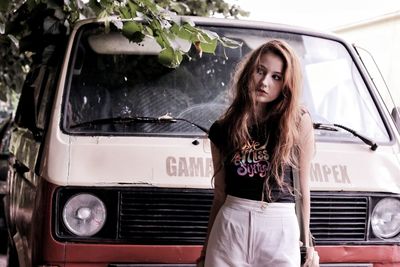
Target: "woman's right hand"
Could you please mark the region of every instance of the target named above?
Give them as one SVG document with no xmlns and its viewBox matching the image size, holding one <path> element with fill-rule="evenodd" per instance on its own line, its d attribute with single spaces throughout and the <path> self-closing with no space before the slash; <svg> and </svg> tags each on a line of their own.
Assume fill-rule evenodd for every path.
<svg viewBox="0 0 400 267">
<path fill-rule="evenodd" d="M 202 255 L 202 256 L 199 257 L 196 261 L 196 267 L 204 267 L 205 258 L 206 257 Z"/>
</svg>

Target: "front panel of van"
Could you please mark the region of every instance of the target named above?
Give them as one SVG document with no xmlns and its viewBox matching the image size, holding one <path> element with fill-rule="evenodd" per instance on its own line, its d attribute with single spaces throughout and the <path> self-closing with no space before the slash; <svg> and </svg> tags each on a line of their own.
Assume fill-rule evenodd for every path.
<svg viewBox="0 0 400 267">
<path fill-rule="evenodd" d="M 303 103 L 309 111 L 314 122 L 326 125 L 315 130 L 316 152 L 311 171 L 311 230 L 315 237 L 323 266 L 392 266 L 400 263 L 400 253 L 397 247 L 400 240 L 400 190 L 399 135 L 382 106 L 352 49 L 334 37 L 272 25 L 198 19 L 199 25 L 242 43 L 241 47 L 233 49 L 218 46 L 214 55 L 204 54 L 200 57 L 194 48 L 190 58 L 185 58 L 179 68 L 171 69 L 160 65 L 157 56 L 160 49 L 152 38 L 146 38 L 142 44 L 130 43 L 114 29 L 106 34 L 101 23 L 81 23 L 72 34 L 59 80 L 45 142 L 30 144 L 37 149 L 30 161 L 39 162 L 35 176 L 38 181 L 32 203 L 44 202 L 31 208 L 45 215 L 40 232 L 44 239 L 26 242 L 38 246 L 34 253 L 29 254 L 37 264 L 64 266 L 193 266 L 203 244 L 207 228 L 208 214 L 212 200 L 212 166 L 209 141 L 205 132 L 229 105 L 231 97 L 229 89 L 231 76 L 236 65 L 247 53 L 265 41 L 276 38 L 283 39 L 295 48 L 301 60 L 304 76 Z M 355 135 L 334 124 L 345 125 L 378 145 L 376 150 Z M 17 162 L 23 132 L 14 135 L 14 153 Z"/>
</svg>

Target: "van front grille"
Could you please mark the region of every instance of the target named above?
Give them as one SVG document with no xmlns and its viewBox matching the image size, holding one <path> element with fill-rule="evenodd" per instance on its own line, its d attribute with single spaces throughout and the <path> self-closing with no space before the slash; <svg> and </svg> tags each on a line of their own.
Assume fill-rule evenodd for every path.
<svg viewBox="0 0 400 267">
<path fill-rule="evenodd" d="M 149 188 L 136 188 L 132 191 L 121 192 L 120 204 L 120 217 L 119 238 L 133 243 L 142 244 L 203 244 L 207 230 L 208 218 L 210 209 L 212 202 L 212 191 L 208 190 Z"/>
<path fill-rule="evenodd" d="M 120 203 L 118 237 L 121 241 L 138 244 L 199 244 L 203 244 L 207 229 L 209 211 L 212 203 L 212 190 L 156 188 L 143 187 L 120 191 Z M 368 197 L 338 193 L 334 195 L 324 193 L 312 192 L 311 197 L 311 217 L 310 222 L 311 230 L 318 244 L 334 243 L 338 242 L 365 241 L 368 215 Z"/>
<path fill-rule="evenodd" d="M 319 244 L 331 241 L 362 241 L 366 240 L 368 212 L 368 198 L 364 196 L 357 196 L 351 195 L 349 196 L 338 194 L 337 195 L 311 194 L 311 209 L 310 228 L 316 240 Z"/>
</svg>

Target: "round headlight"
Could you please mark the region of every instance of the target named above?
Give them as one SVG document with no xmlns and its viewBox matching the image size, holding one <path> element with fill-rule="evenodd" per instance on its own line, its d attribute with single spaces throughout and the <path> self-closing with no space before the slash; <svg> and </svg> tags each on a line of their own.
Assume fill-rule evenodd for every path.
<svg viewBox="0 0 400 267">
<path fill-rule="evenodd" d="M 91 194 L 83 193 L 85 194 L 78 194 L 71 197 L 66 203 L 63 210 L 63 219 L 64 223 L 68 230 L 75 234 L 79 236 L 91 236 L 95 234 L 100 231 L 104 224 L 106 219 L 106 209 L 104 203 L 97 197 Z"/>
<path fill-rule="evenodd" d="M 371 221 L 371 225 L 373 232 L 377 237 L 382 238 L 391 238 L 397 235 L 400 231 L 400 201 L 394 198 L 384 198 L 378 202 L 373 211 Z"/>
</svg>

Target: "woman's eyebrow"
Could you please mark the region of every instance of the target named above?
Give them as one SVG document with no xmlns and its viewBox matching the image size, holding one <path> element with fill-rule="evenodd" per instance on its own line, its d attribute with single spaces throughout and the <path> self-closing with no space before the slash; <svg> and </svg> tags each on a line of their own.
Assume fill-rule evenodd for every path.
<svg viewBox="0 0 400 267">
<path fill-rule="evenodd" d="M 258 68 L 261 68 L 266 70 L 269 69 L 260 63 L 258 64 Z"/>
<path fill-rule="evenodd" d="M 258 68 L 260 68 L 264 70 L 269 70 L 267 67 L 261 64 L 260 65 L 259 63 Z M 271 71 L 275 74 L 283 75 L 282 74 L 282 72 L 280 71 Z"/>
</svg>

